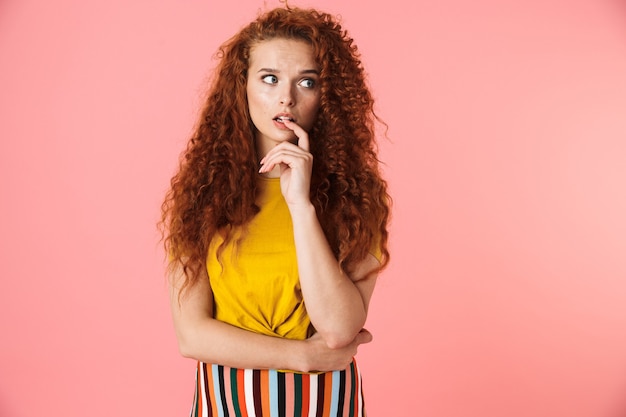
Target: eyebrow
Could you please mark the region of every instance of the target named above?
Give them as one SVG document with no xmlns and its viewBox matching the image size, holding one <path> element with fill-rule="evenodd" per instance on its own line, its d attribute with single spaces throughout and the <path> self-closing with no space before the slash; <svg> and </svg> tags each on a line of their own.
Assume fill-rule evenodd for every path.
<svg viewBox="0 0 626 417">
<path fill-rule="evenodd" d="M 277 69 L 271 68 L 262 68 L 258 70 L 259 73 L 262 72 L 276 73 L 280 73 L 281 71 Z M 306 69 L 301 71 L 300 70 L 299 74 L 314 74 L 319 75 L 319 71 L 315 69 Z"/>
</svg>

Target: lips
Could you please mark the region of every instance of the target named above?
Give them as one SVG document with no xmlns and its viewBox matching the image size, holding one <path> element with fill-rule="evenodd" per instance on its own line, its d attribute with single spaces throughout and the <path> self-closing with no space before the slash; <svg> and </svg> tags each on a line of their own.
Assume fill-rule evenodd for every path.
<svg viewBox="0 0 626 417">
<path fill-rule="evenodd" d="M 277 115 L 272 119 L 280 123 L 284 123 L 284 121 L 288 120 L 292 122 L 295 122 L 295 120 L 291 114 L 283 113 Z"/>
</svg>

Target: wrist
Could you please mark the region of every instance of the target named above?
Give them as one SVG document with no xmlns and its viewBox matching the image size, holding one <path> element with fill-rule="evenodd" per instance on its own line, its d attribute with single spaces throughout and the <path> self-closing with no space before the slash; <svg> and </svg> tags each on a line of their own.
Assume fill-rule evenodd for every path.
<svg viewBox="0 0 626 417">
<path fill-rule="evenodd" d="M 315 207 L 310 200 L 308 200 L 297 203 L 288 204 L 288 206 L 292 219 L 300 218 L 310 216 L 316 216 L 316 212 Z"/>
<path fill-rule="evenodd" d="M 297 346 L 291 350 L 291 369 L 295 371 L 302 372 L 310 372 L 312 368 L 312 364 L 310 360 L 311 356 L 310 351 L 310 343 L 308 343 L 308 339 L 298 341 Z"/>
</svg>

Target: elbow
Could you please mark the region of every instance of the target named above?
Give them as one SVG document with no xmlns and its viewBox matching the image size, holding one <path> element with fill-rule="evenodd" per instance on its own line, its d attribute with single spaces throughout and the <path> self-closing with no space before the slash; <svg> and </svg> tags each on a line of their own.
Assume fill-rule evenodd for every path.
<svg viewBox="0 0 626 417">
<path fill-rule="evenodd" d="M 187 344 L 183 344 L 179 342 L 178 347 L 179 352 L 182 357 L 187 358 L 194 359 L 194 355 L 192 351 Z"/>
<path fill-rule="evenodd" d="M 362 329 L 365 320 L 358 320 L 353 323 L 338 326 L 334 326 L 325 328 L 321 325 L 317 330 L 320 335 L 330 349 L 342 349 L 353 343 Z"/>
<path fill-rule="evenodd" d="M 327 341 L 327 346 L 331 349 L 340 349 L 345 347 L 349 345 L 351 341 L 349 341 L 338 339 L 332 339 Z"/>
<path fill-rule="evenodd" d="M 340 349 L 345 347 L 351 344 L 355 340 L 356 335 L 352 335 L 345 333 L 339 334 L 326 334 L 328 335 L 321 334 L 329 349 Z"/>
<path fill-rule="evenodd" d="M 196 354 L 193 348 L 193 343 L 190 342 L 188 338 L 180 334 L 177 335 L 178 346 L 178 350 L 181 356 L 187 358 L 196 359 Z"/>
<path fill-rule="evenodd" d="M 183 342 L 179 339 L 178 344 L 178 348 L 179 354 L 183 357 L 188 358 L 192 358 L 193 354 L 191 350 L 189 345 Z"/>
<path fill-rule="evenodd" d="M 188 320 L 184 322 L 180 321 L 175 323 L 175 332 L 179 354 L 183 357 L 198 360 L 203 357 L 206 362 L 207 350 L 207 334 L 210 330 L 206 322 L 198 320 Z"/>
<path fill-rule="evenodd" d="M 353 343 L 362 329 L 364 323 L 359 322 L 345 327 L 341 326 L 328 328 L 318 328 L 317 331 L 325 342 L 329 349 L 342 349 Z"/>
</svg>

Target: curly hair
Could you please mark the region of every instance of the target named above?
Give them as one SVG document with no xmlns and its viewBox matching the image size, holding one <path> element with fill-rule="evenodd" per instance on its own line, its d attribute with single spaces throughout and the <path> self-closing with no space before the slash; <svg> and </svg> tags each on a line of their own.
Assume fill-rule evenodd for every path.
<svg viewBox="0 0 626 417">
<path fill-rule="evenodd" d="M 255 203 L 257 192 L 258 162 L 254 142 L 254 126 L 249 115 L 246 92 L 247 74 L 251 47 L 260 42 L 278 38 L 302 40 L 312 45 L 315 60 L 320 68 L 320 105 L 316 121 L 309 134 L 311 140 L 310 150 L 314 158 L 310 196 L 329 244 L 341 266 L 349 271 L 378 244 L 382 253 L 381 269 L 388 264 L 387 231 L 391 200 L 387 192 L 387 184 L 380 175 L 375 138 L 375 125 L 378 120 L 373 108 L 374 101 L 366 83 L 364 71 L 357 48 L 347 33 L 331 15 L 316 10 L 285 7 L 274 9 L 261 15 L 220 47 L 217 55 L 219 59 L 199 122 L 181 157 L 178 172 L 174 175 L 162 206 L 161 228 L 170 266 L 181 265 L 185 273 L 184 289 L 197 283 L 199 268 L 203 268 L 210 241 L 218 233 L 228 239 L 233 228 L 246 225 L 260 210 Z"/>
</svg>

